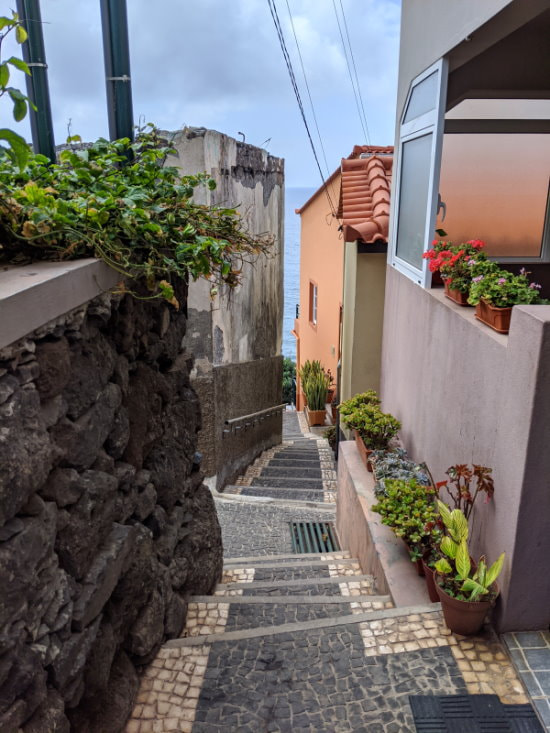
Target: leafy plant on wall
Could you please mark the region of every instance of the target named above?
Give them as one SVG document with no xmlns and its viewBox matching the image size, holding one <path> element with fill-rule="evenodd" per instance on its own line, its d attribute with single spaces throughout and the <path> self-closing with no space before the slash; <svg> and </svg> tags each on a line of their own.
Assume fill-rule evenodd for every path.
<svg viewBox="0 0 550 733">
<path fill-rule="evenodd" d="M 19 21 L 17 13 L 13 12 L 12 17 L 0 16 L 0 97 L 9 96 L 13 105 L 12 112 L 14 120 L 18 122 L 24 119 L 27 113 L 30 100 L 18 89 L 10 85 L 11 72 L 16 69 L 30 75 L 30 70 L 27 64 L 20 58 L 13 56 L 3 61 L 1 52 L 3 42 L 8 35 L 13 32 L 18 45 L 24 43 L 27 38 L 27 33 Z M 0 146 L 0 150 L 16 165 L 20 168 L 24 168 L 30 153 L 30 149 L 25 139 L 9 128 L 0 128 L 0 140 L 6 142 L 8 147 Z"/>
</svg>

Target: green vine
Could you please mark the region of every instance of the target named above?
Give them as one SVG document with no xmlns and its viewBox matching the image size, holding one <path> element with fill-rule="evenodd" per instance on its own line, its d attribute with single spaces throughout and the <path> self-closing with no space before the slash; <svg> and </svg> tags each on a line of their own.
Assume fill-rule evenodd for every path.
<svg viewBox="0 0 550 733">
<path fill-rule="evenodd" d="M 69 147 L 61 152 L 57 164 L 52 164 L 42 155 L 31 155 L 22 171 L 9 155 L 0 155 L 0 262 L 18 264 L 39 260 L 62 260 L 94 256 L 102 259 L 121 275 L 121 280 L 138 280 L 145 283 L 152 297 L 162 297 L 178 306 L 172 285 L 173 278 L 207 278 L 215 291 L 222 283 L 232 288 L 240 283 L 244 264 L 269 251 L 274 239 L 268 235 L 255 236 L 249 233 L 241 216 L 235 208 L 202 205 L 192 201 L 195 190 L 204 187 L 213 190 L 217 183 L 206 174 L 182 176 L 177 168 L 163 165 L 167 155 L 174 152 L 153 126 L 149 125 L 138 132 L 135 143 L 126 138 L 112 142 L 101 139 L 88 146 L 81 145 L 78 137 L 69 138 Z"/>
</svg>

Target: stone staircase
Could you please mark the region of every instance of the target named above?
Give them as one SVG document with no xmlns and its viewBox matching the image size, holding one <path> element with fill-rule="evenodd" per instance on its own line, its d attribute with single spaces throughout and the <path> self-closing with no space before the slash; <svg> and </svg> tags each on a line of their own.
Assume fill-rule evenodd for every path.
<svg viewBox="0 0 550 733">
<path fill-rule="evenodd" d="M 399 733 L 415 730 L 408 695 L 436 694 L 446 695 L 482 692 L 499 694 L 504 702 L 525 703 L 523 687 L 493 633 L 472 641 L 451 634 L 444 624 L 439 604 L 395 608 L 391 597 L 377 593 L 376 579 L 362 572 L 359 562 L 346 551 L 301 554 L 291 553 L 289 519 L 323 516 L 328 521 L 333 518 L 334 463 L 325 440 L 303 435 L 298 422 L 285 419 L 284 444 L 264 453 L 238 482 L 217 499 L 226 555 L 223 574 L 211 595 L 189 597 L 186 627 L 179 638 L 166 642 L 143 676 L 135 708 L 126 733 L 151 733 L 169 731 L 183 733 L 279 733 L 368 731 L 372 733 Z M 249 554 L 234 551 L 239 547 L 254 548 Z"/>
<path fill-rule="evenodd" d="M 248 468 L 245 474 L 236 480 L 236 484 L 225 487 L 223 491 L 224 495 L 237 495 L 251 497 L 261 497 L 282 500 L 290 504 L 308 502 L 331 504 L 335 503 L 336 473 L 333 454 L 326 440 L 309 433 L 303 434 L 300 429 L 297 416 L 286 414 L 285 419 L 284 440 L 280 445 L 263 452 Z"/>
</svg>

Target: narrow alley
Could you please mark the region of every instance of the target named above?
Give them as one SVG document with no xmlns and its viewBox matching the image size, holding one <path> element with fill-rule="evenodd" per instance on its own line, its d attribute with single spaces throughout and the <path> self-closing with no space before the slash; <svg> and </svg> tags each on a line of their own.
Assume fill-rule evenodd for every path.
<svg viewBox="0 0 550 733">
<path fill-rule="evenodd" d="M 224 573 L 212 596 L 190 597 L 187 625 L 181 638 L 167 642 L 145 673 L 127 733 L 170 731 L 201 733 L 326 731 L 331 732 L 401 733 L 415 730 L 409 696 L 478 694 L 497 695 L 506 720 L 530 720 L 532 715 L 521 683 L 494 632 L 489 629 L 474 640 L 454 635 L 445 627 L 439 605 L 394 608 L 390 597 L 377 594 L 376 578 L 362 574 L 358 561 L 345 551 L 296 553 L 291 536 L 291 522 L 331 523 L 334 519 L 334 463 L 327 441 L 309 433 L 301 414 L 285 413 L 282 444 L 264 453 L 237 483 L 216 500 L 224 541 Z"/>
</svg>

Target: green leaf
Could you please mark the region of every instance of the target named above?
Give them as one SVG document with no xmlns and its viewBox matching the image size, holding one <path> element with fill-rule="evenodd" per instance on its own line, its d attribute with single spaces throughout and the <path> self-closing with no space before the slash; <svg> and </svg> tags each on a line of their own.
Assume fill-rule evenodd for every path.
<svg viewBox="0 0 550 733">
<path fill-rule="evenodd" d="M 4 29 L 4 28 L 8 26 L 12 26 L 14 21 L 4 16 L 0 16 L 0 31 Z"/>
<path fill-rule="evenodd" d="M 480 595 L 484 595 L 488 593 L 488 590 L 482 586 L 476 581 L 472 579 L 466 579 L 463 583 L 461 590 L 471 593 L 469 601 L 474 601 L 478 599 Z"/>
<path fill-rule="evenodd" d="M 10 73 L 7 63 L 0 64 L 0 88 L 5 88 L 9 81 Z"/>
<path fill-rule="evenodd" d="M 13 111 L 13 115 L 14 119 L 18 122 L 25 118 L 27 111 L 27 105 L 26 101 L 21 99 L 14 100 Z"/>
<path fill-rule="evenodd" d="M 468 538 L 468 526 L 467 521 L 463 513 L 458 509 L 456 509 L 451 512 L 451 524 L 449 528 L 451 534 L 454 540 L 459 543 Z"/>
<path fill-rule="evenodd" d="M 435 569 L 439 572 L 443 574 L 448 574 L 452 572 L 452 568 L 448 561 L 444 558 L 440 558 L 435 564 Z"/>
<path fill-rule="evenodd" d="M 23 27 L 22 25 L 18 25 L 15 33 L 16 41 L 20 44 L 24 43 L 27 40 L 28 36 L 27 32 Z"/>
<path fill-rule="evenodd" d="M 441 500 L 437 500 L 438 508 L 443 522 L 448 529 L 451 523 L 451 513 L 449 509 L 446 504 L 444 504 Z"/>
<path fill-rule="evenodd" d="M 494 564 L 488 569 L 486 576 L 486 583 L 485 583 L 488 588 L 492 585 L 500 573 L 502 569 L 505 555 L 503 552 Z"/>
<path fill-rule="evenodd" d="M 459 545 L 456 553 L 455 564 L 457 572 L 461 580 L 465 580 L 469 577 L 471 566 L 471 564 L 468 552 L 468 547 L 466 542 L 464 539 Z"/>
<path fill-rule="evenodd" d="M 451 559 L 455 559 L 458 547 L 457 543 L 455 543 L 450 537 L 446 536 L 442 539 L 440 547 L 441 551 Z"/>
<path fill-rule="evenodd" d="M 25 166 L 30 154 L 30 149 L 24 138 L 23 138 L 11 130 L 7 129 L 0 129 L 0 139 L 6 141 L 9 145 L 16 163 L 22 171 Z"/>
<path fill-rule="evenodd" d="M 16 57 L 13 56 L 8 59 L 6 63 L 10 64 L 19 70 L 30 76 L 31 74 L 30 69 L 26 62 Z"/>
</svg>

